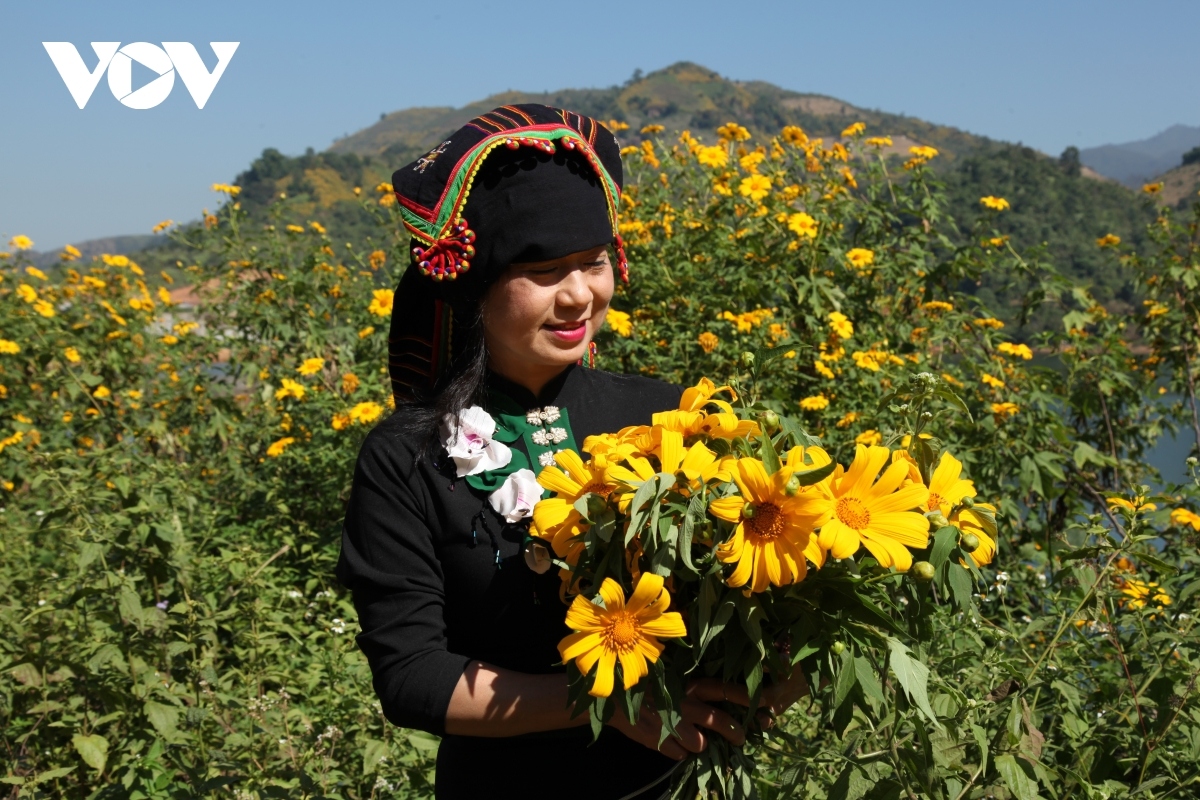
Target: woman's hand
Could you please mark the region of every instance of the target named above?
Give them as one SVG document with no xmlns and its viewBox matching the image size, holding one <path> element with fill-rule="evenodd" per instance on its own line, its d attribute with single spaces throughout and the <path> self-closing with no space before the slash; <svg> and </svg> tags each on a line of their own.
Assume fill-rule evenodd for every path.
<svg viewBox="0 0 1200 800">
<path fill-rule="evenodd" d="M 756 718 L 763 729 L 774 727 L 776 717 L 794 704 L 800 699 L 810 694 L 810 687 L 799 665 L 793 665 L 791 676 L 784 681 L 770 684 L 763 689 Z"/>
<path fill-rule="evenodd" d="M 707 747 L 708 741 L 701 728 L 720 734 L 733 744 L 739 746 L 745 743 L 745 731 L 741 724 L 728 713 L 708 703 L 725 700 L 749 705 L 743 686 L 739 696 L 737 686 L 724 684 L 714 679 L 700 679 L 691 682 L 681 705 L 682 720 L 676 725 L 677 736 L 668 735 L 659 746 L 662 728 L 661 720 L 649 700 L 643 703 L 636 725 L 630 722 L 619 708 L 607 724 L 617 729 L 630 738 L 675 760 L 682 760 L 692 753 L 700 753 Z"/>
</svg>

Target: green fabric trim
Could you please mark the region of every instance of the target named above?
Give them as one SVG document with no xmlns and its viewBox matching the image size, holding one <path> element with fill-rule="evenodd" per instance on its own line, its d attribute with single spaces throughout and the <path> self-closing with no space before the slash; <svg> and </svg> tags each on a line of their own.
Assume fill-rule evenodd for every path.
<svg viewBox="0 0 1200 800">
<path fill-rule="evenodd" d="M 579 452 L 566 409 L 559 407 L 559 418 L 553 423 L 533 425 L 528 422 L 525 411 L 515 400 L 503 393 L 493 389 L 489 393 L 488 412 L 496 422 L 495 440 L 510 446 L 513 458 L 505 467 L 465 476 L 466 483 L 474 488 L 489 492 L 497 490 L 510 475 L 521 469 L 529 468 L 536 474 L 543 468 L 538 460 L 543 453 L 564 449 L 571 449 Z M 562 427 L 568 436 L 557 444 L 539 445 L 532 438 L 535 432 L 541 430 L 549 431 L 553 427 Z M 523 440 L 529 456 L 513 445 L 519 440 Z M 546 498 L 547 492 L 544 488 L 541 495 Z"/>
</svg>

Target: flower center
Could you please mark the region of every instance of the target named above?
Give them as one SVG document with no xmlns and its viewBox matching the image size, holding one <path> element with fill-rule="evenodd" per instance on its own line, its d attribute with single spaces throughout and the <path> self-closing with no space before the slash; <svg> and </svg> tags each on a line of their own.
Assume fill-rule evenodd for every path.
<svg viewBox="0 0 1200 800">
<path fill-rule="evenodd" d="M 601 483 L 592 483 L 583 488 L 582 494 L 593 493 L 606 498 L 613 490 L 613 486 Z"/>
<path fill-rule="evenodd" d="M 837 518 L 848 527 L 858 530 L 862 530 L 868 526 L 870 521 L 870 513 L 866 506 L 859 500 L 853 497 L 843 497 L 838 501 L 835 511 Z"/>
<path fill-rule="evenodd" d="M 635 618 L 627 612 L 622 611 L 614 614 L 609 618 L 608 624 L 602 635 L 607 648 L 618 653 L 628 652 L 634 648 L 641 637 L 640 629 Z"/>
<path fill-rule="evenodd" d="M 743 520 L 746 532 L 751 536 L 761 540 L 774 540 L 783 534 L 784 528 L 784 515 L 779 507 L 771 503 L 762 503 L 754 505 L 754 515 Z"/>
<path fill-rule="evenodd" d="M 941 506 L 945 501 L 941 495 L 935 492 L 930 492 L 928 502 L 928 511 L 934 511 L 939 510 Z"/>
</svg>

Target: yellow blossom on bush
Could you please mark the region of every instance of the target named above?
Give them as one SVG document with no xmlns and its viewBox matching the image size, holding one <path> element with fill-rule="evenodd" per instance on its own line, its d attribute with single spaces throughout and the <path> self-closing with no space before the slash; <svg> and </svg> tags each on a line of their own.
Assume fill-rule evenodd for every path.
<svg viewBox="0 0 1200 800">
<path fill-rule="evenodd" d="M 859 351 L 851 354 L 853 360 L 856 366 L 863 369 L 875 372 L 881 370 L 881 363 L 887 358 L 884 354 L 873 351 Z"/>
<path fill-rule="evenodd" d="M 730 122 L 716 129 L 718 136 L 731 141 L 744 141 L 750 139 L 750 133 L 746 128 L 734 122 Z"/>
<path fill-rule="evenodd" d="M 635 145 L 630 145 L 624 147 L 619 151 L 621 156 L 625 156 L 640 152 L 640 148 Z"/>
<path fill-rule="evenodd" d="M 1005 342 L 997 345 L 997 350 L 1002 353 L 1025 360 L 1030 360 L 1033 356 L 1031 349 L 1027 346 L 1023 344 L 1016 344 Z"/>
<path fill-rule="evenodd" d="M 632 324 L 630 316 L 628 313 L 616 310 L 610 307 L 606 313 L 606 324 L 618 335 L 624 337 L 629 337 L 632 333 Z"/>
<path fill-rule="evenodd" d="M 302 375 L 311 375 L 316 373 L 323 369 L 325 363 L 325 359 L 320 357 L 314 357 L 306 359 L 297 369 L 297 372 Z"/>
<path fill-rule="evenodd" d="M 219 183 L 214 183 L 211 187 L 213 191 L 224 193 L 230 196 L 235 196 L 239 194 L 242 188 L 236 186 Z"/>
<path fill-rule="evenodd" d="M 660 162 L 655 153 L 653 141 L 646 140 L 641 143 L 641 150 L 644 162 L 651 167 L 656 169 L 660 166 Z"/>
<path fill-rule="evenodd" d="M 387 260 L 387 254 L 382 250 L 375 250 L 370 253 L 368 259 L 369 266 L 373 270 L 377 270 L 385 265 Z"/>
<path fill-rule="evenodd" d="M 759 201 L 768 195 L 771 185 L 771 179 L 763 175 L 754 174 L 742 179 L 739 185 L 739 193 L 744 196 L 748 197 L 754 201 Z"/>
<path fill-rule="evenodd" d="M 22 235 L 16 235 L 10 239 L 9 246 L 13 247 L 18 250 L 32 249 L 34 243 L 28 236 Z"/>
<path fill-rule="evenodd" d="M 813 239 L 817 236 L 818 230 L 818 224 L 814 218 L 805 212 L 798 212 L 792 214 L 787 217 L 788 227 L 796 235 L 804 238 Z"/>
<path fill-rule="evenodd" d="M 1151 318 L 1164 315 L 1169 313 L 1169 308 L 1164 304 L 1151 301 L 1145 301 L 1149 307 L 1146 312 L 1148 317 Z"/>
<path fill-rule="evenodd" d="M 1171 523 L 1182 528 L 1185 525 L 1191 526 L 1195 530 L 1200 531 L 1200 516 L 1190 510 L 1182 508 L 1176 508 L 1171 511 L 1170 518 Z"/>
<path fill-rule="evenodd" d="M 358 331 L 358 338 L 363 339 L 373 334 L 375 330 L 374 326 L 368 326 Z"/>
<path fill-rule="evenodd" d="M 705 331 L 700 334 L 698 338 L 698 343 L 705 353 L 710 353 L 714 351 L 719 344 L 719 340 L 717 336 L 711 332 Z"/>
<path fill-rule="evenodd" d="M 851 411 L 846 413 L 843 417 L 836 422 L 835 425 L 838 429 L 844 429 L 848 427 L 853 423 L 859 419 L 859 412 Z"/>
<path fill-rule="evenodd" d="M 68 244 L 64 248 L 59 257 L 63 262 L 70 262 L 76 260 L 81 257 L 81 251 L 72 245 Z"/>
<path fill-rule="evenodd" d="M 77 348 L 73 347 L 67 347 L 64 351 L 64 355 L 69 362 L 74 363 L 78 363 L 81 361 L 81 357 Z"/>
<path fill-rule="evenodd" d="M 349 410 L 349 415 L 352 421 L 359 424 L 366 424 L 376 421 L 382 414 L 383 408 L 380 404 L 373 401 L 367 401 L 358 404 Z"/>
<path fill-rule="evenodd" d="M 742 333 L 749 332 L 755 327 L 762 324 L 765 320 L 770 318 L 774 315 L 771 310 L 759 308 L 752 311 L 742 313 L 736 315 L 728 311 L 723 312 L 717 317 L 734 323 L 738 332 Z"/>
<path fill-rule="evenodd" d="M 1134 513 L 1148 512 L 1157 510 L 1157 504 L 1149 502 L 1143 502 L 1144 498 L 1140 497 L 1136 498 L 1137 504 L 1121 497 L 1109 497 L 1105 499 L 1107 504 L 1111 509 L 1119 508 Z"/>
<path fill-rule="evenodd" d="M 1146 582 L 1135 579 L 1123 579 L 1121 585 L 1121 592 L 1130 599 L 1123 601 L 1128 608 L 1136 610 L 1144 608 L 1149 602 L 1159 606 L 1171 605 L 1173 599 L 1155 582 Z"/>
<path fill-rule="evenodd" d="M 341 385 L 343 393 L 350 394 L 357 390 L 360 384 L 359 379 L 356 374 L 347 372 L 342 376 Z"/>
<path fill-rule="evenodd" d="M 739 159 L 739 166 L 748 172 L 757 173 L 759 164 L 765 159 L 765 154 L 755 151 L 747 154 Z"/>
<path fill-rule="evenodd" d="M 303 233 L 304 229 L 302 226 L 293 224 L 288 224 L 285 228 L 286 231 L 290 233 Z"/>
<path fill-rule="evenodd" d="M 390 289 L 377 289 L 372 292 L 373 298 L 369 305 L 368 310 L 371 314 L 382 317 L 390 315 L 393 307 L 394 291 Z"/>
<path fill-rule="evenodd" d="M 154 225 L 152 229 L 152 233 L 157 234 L 164 230 L 174 223 L 172 219 L 166 219 Z"/>
<path fill-rule="evenodd" d="M 944 301 L 930 301 L 922 304 L 921 307 L 923 310 L 932 312 L 936 311 L 947 312 L 953 310 L 953 305 Z"/>
<path fill-rule="evenodd" d="M 1157 182 L 1155 183 L 1147 183 L 1143 185 L 1142 192 L 1151 195 L 1156 194 L 1162 191 L 1164 185 L 1163 182 Z"/>
<path fill-rule="evenodd" d="M 1096 239 L 1096 245 L 1102 248 L 1115 247 L 1121 243 L 1121 238 L 1114 234 L 1110 233 Z"/>
<path fill-rule="evenodd" d="M 333 414 L 331 421 L 331 426 L 334 430 L 339 431 L 346 429 L 352 424 L 349 414 L 342 412 L 337 412 Z"/>
<path fill-rule="evenodd" d="M 997 329 L 1002 329 L 1004 325 L 1003 321 L 995 318 L 988 317 L 984 318 L 977 318 L 972 321 L 974 325 L 984 328 Z"/>
<path fill-rule="evenodd" d="M 856 122 L 841 131 L 841 136 L 847 138 L 856 136 L 862 134 L 866 129 L 865 123 L 861 122 Z"/>
<path fill-rule="evenodd" d="M 280 457 L 286 448 L 295 442 L 295 437 L 288 437 L 284 437 L 274 442 L 267 448 L 266 455 L 273 458 Z"/>
<path fill-rule="evenodd" d="M 14 433 L 4 439 L 0 439 L 0 452 L 2 452 L 6 447 L 15 445 L 19 443 L 24 439 L 25 435 L 24 431 L 15 431 Z"/>
<path fill-rule="evenodd" d="M 20 352 L 21 348 L 16 342 L 5 339 L 0 339 L 0 354 L 16 354 Z"/>
<path fill-rule="evenodd" d="M 799 401 L 799 405 L 805 410 L 812 411 L 819 411 L 828 407 L 830 401 L 823 395 L 815 395 L 803 398 Z"/>
<path fill-rule="evenodd" d="M 808 137 L 802 128 L 793 125 L 783 126 L 780 134 L 784 141 L 795 146 L 800 147 L 808 143 Z"/>
<path fill-rule="evenodd" d="M 992 403 L 990 406 L 992 413 L 996 416 L 997 420 L 1007 417 L 1016 415 L 1019 411 L 1017 404 L 1010 402 L 1002 402 L 1000 403 Z"/>
<path fill-rule="evenodd" d="M 999 389 L 1004 388 L 1005 384 L 1003 381 L 987 373 L 983 373 L 981 376 L 981 381 L 985 384 L 993 388 Z"/>
<path fill-rule="evenodd" d="M 281 382 L 283 386 L 275 392 L 275 399 L 282 400 L 291 397 L 299 401 L 303 399 L 307 390 L 305 386 L 289 378 L 283 378 Z"/>
<path fill-rule="evenodd" d="M 44 300 L 37 300 L 33 305 L 35 312 L 44 317 L 50 318 L 55 316 L 56 312 L 52 304 Z"/>
<path fill-rule="evenodd" d="M 660 124 L 648 124 L 642 128 L 640 132 L 647 135 L 659 133 L 665 130 L 664 126 Z"/>
<path fill-rule="evenodd" d="M 629 124 L 625 122 L 614 119 L 610 119 L 605 124 L 613 133 L 629 129 Z"/>
<path fill-rule="evenodd" d="M 857 269 L 863 269 L 873 264 L 875 259 L 875 254 L 872 250 L 864 248 L 853 248 L 846 253 L 846 258 L 850 265 Z"/>
<path fill-rule="evenodd" d="M 24 302 L 32 304 L 38 300 L 38 295 L 36 289 L 29 285 L 23 283 L 18 285 L 16 292 L 17 294 Z"/>
<path fill-rule="evenodd" d="M 909 148 L 909 152 L 916 158 L 925 160 L 929 160 L 935 157 L 939 154 L 938 150 L 930 146 L 914 146 Z"/>
<path fill-rule="evenodd" d="M 28 266 L 25 270 L 26 274 L 41 280 L 46 280 L 48 279 L 45 273 L 36 267 Z"/>
<path fill-rule="evenodd" d="M 327 232 L 324 226 L 318 222 L 314 221 L 310 221 L 309 226 L 313 231 L 323 236 Z"/>
<path fill-rule="evenodd" d="M 980 202 L 986 207 L 993 210 L 1002 211 L 1010 208 L 1010 204 L 1006 199 L 989 195 L 981 198 Z"/>
<path fill-rule="evenodd" d="M 818 359 L 814 361 L 814 368 L 816 372 L 826 379 L 835 379 L 835 374 L 822 360 Z"/>
<path fill-rule="evenodd" d="M 840 339 L 845 339 L 852 338 L 854 331 L 853 323 L 843 314 L 837 311 L 829 312 L 828 316 L 830 331 Z"/>
<path fill-rule="evenodd" d="M 883 136 L 881 137 L 871 137 L 864 140 L 866 145 L 878 148 L 889 147 L 893 145 L 893 140 L 887 136 Z"/>
<path fill-rule="evenodd" d="M 93 396 L 98 399 L 104 399 L 111 396 L 111 390 L 102 384 L 93 392 Z"/>
</svg>

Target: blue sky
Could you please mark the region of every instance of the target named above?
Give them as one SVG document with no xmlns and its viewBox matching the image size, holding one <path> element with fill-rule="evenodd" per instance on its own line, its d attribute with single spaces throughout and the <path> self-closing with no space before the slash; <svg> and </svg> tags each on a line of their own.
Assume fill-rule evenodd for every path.
<svg viewBox="0 0 1200 800">
<path fill-rule="evenodd" d="M 292 154 L 328 147 L 334 139 L 376 122 L 380 113 L 418 105 L 460 105 L 506 89 L 548 90 L 620 84 L 637 68 L 648 72 L 681 60 L 695 61 L 733 79 L 762 79 L 793 90 L 833 95 L 859 106 L 903 113 L 1056 154 L 1068 145 L 1088 146 L 1146 138 L 1175 123 L 1200 125 L 1200 81 L 1194 52 L 1200 2 L 921 2 L 662 3 L 609 0 L 603 3 L 355 2 L 18 2 L 10 0 L 0 10 L 0 237 L 29 234 L 39 251 L 98 236 L 143 233 L 161 219 L 189 220 L 216 203 L 210 184 L 229 181 L 267 146 Z M 120 105 L 103 79 L 83 111 L 77 108 L 43 47 L 42 41 L 71 41 L 93 68 L 91 41 L 192 41 L 211 70 L 215 62 L 208 41 L 239 41 L 239 48 L 204 109 L 198 110 L 180 81 L 161 106 L 137 111 Z"/>
</svg>

